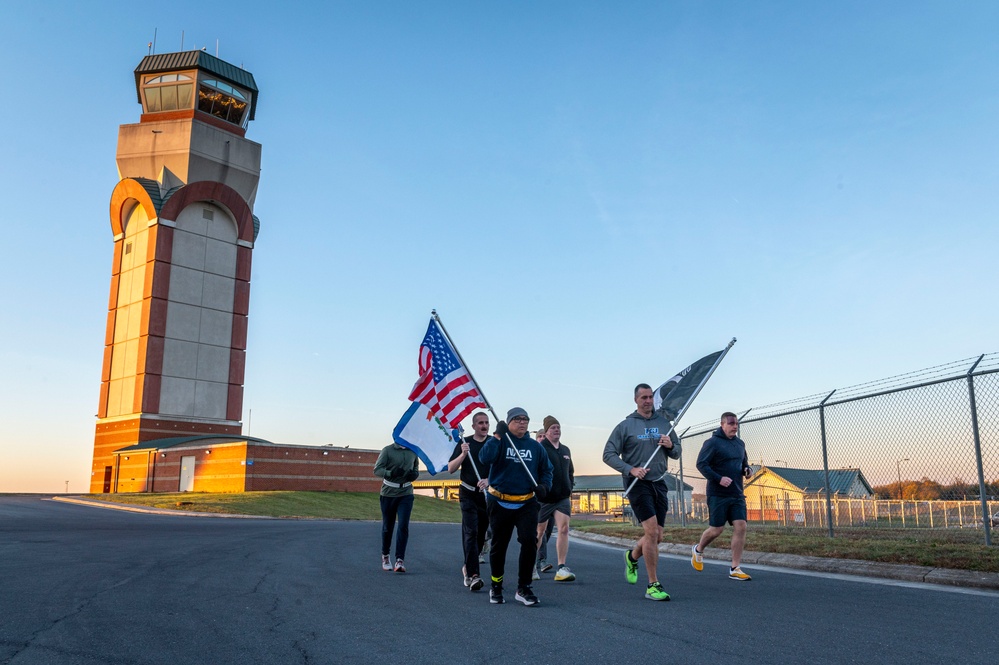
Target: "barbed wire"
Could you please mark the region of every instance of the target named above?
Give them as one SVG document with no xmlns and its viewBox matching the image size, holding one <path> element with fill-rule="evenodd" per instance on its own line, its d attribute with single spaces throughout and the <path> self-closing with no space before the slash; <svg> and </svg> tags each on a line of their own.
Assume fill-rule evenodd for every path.
<svg viewBox="0 0 999 665">
<path fill-rule="evenodd" d="M 974 376 L 999 370 L 999 352 L 980 355 L 889 377 L 783 401 L 736 411 L 739 414 L 746 414 L 748 422 L 769 418 L 784 414 L 818 407 L 823 400 L 831 395 L 830 405 L 883 393 L 899 391 L 921 385 L 942 381 L 952 380 L 966 375 L 977 360 L 982 359 L 975 368 Z M 717 422 L 713 420 L 691 425 L 685 438 L 699 435 L 717 428 Z"/>
</svg>

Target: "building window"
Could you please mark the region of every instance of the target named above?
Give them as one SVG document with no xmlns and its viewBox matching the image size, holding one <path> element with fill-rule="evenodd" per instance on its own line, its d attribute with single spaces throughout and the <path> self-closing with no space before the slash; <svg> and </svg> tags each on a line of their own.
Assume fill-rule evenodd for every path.
<svg viewBox="0 0 999 665">
<path fill-rule="evenodd" d="M 239 126 L 244 126 L 247 115 L 246 111 L 249 104 L 247 94 L 224 82 L 213 79 L 205 79 L 200 82 L 199 89 L 198 110 L 208 113 L 221 119 Z"/>
<path fill-rule="evenodd" d="M 184 74 L 166 74 L 158 76 L 147 77 L 144 82 L 143 94 L 146 102 L 146 113 L 190 109 L 193 104 L 192 95 L 194 86 L 192 77 Z"/>
</svg>

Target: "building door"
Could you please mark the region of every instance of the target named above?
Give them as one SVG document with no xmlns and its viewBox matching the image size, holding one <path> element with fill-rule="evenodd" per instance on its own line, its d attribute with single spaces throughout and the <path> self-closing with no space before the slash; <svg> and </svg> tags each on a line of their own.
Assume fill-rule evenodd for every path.
<svg viewBox="0 0 999 665">
<path fill-rule="evenodd" d="M 194 491 L 194 480 L 195 456 L 185 456 L 181 458 L 180 486 L 178 491 L 185 492 Z"/>
<path fill-rule="evenodd" d="M 111 493 L 112 466 L 106 466 L 105 468 L 103 484 L 103 493 Z"/>
</svg>

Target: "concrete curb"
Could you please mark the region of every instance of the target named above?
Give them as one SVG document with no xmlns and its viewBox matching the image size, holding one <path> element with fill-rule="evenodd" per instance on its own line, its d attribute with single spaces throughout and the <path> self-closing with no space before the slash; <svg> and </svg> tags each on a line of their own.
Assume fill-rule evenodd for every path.
<svg viewBox="0 0 999 665">
<path fill-rule="evenodd" d="M 119 503 L 73 497 L 52 496 L 51 500 L 55 501 L 100 508 L 147 514 L 154 514 L 193 517 L 246 519 L 262 519 L 266 520 L 283 519 L 277 517 L 211 513 L 168 509 L 151 508 Z"/>
<path fill-rule="evenodd" d="M 999 573 L 992 573 L 853 560 L 785 554 L 744 551 L 741 563 L 763 565 L 810 571 L 950 586 L 999 590 Z M 635 541 L 620 538 L 571 530 L 569 535 L 585 540 L 623 547 L 630 547 Z M 659 547 L 660 552 L 687 558 L 691 557 L 690 544 L 661 543 Z M 708 547 L 702 556 L 707 560 L 730 561 L 730 550 Z"/>
</svg>

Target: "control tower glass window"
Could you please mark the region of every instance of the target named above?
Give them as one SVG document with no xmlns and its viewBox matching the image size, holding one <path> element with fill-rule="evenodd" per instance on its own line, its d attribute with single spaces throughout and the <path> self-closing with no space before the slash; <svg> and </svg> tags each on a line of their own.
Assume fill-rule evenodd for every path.
<svg viewBox="0 0 999 665">
<path fill-rule="evenodd" d="M 163 74 L 165 75 L 147 77 L 144 81 L 143 88 L 143 93 L 145 101 L 145 111 L 149 113 L 190 109 L 193 105 L 192 95 L 194 87 L 194 83 L 192 77 L 182 74 Z"/>
<path fill-rule="evenodd" d="M 245 93 L 222 81 L 210 79 L 200 81 L 199 92 L 198 110 L 205 112 L 239 126 L 244 126 L 247 115 L 246 112 L 249 105 L 249 101 Z"/>
</svg>

